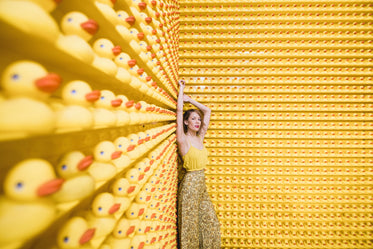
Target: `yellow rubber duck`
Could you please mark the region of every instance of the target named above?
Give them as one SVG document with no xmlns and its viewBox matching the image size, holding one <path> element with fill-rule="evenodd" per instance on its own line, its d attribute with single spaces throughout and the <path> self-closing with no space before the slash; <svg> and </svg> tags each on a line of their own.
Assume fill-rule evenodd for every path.
<svg viewBox="0 0 373 249">
<path fill-rule="evenodd" d="M 120 208 L 115 214 L 115 218 L 119 219 L 127 209 L 131 203 L 131 199 L 128 195 L 128 189 L 130 188 L 130 184 L 126 178 L 118 178 L 112 185 L 111 189 L 114 196 L 115 202 L 121 204 Z"/>
<path fill-rule="evenodd" d="M 59 38 L 60 32 L 58 25 L 50 14 L 46 11 L 38 3 L 42 1 L 18 1 L 4 0 L 0 2 L 0 20 L 9 24 L 30 35 L 39 37 L 53 43 Z M 48 3 L 49 1 L 43 1 Z"/>
<path fill-rule="evenodd" d="M 129 28 L 135 24 L 136 20 L 134 16 L 130 16 L 126 11 L 122 10 L 121 10 L 116 11 L 116 12 L 118 19 L 118 24 L 116 25 L 121 25 L 128 29 Z"/>
<path fill-rule="evenodd" d="M 101 154 L 102 160 L 109 161 L 110 161 L 114 164 L 118 171 L 122 171 L 124 168 L 128 167 L 131 161 L 127 155 L 123 155 L 123 151 L 122 150 L 118 150 L 114 143 L 110 141 L 102 141 L 96 146 L 96 150 L 101 152 L 100 153 L 104 152 L 104 154 Z M 110 157 L 110 158 L 107 157 L 111 156 Z"/>
<path fill-rule="evenodd" d="M 114 9 L 113 10 L 114 5 L 113 1 L 107 0 L 95 0 L 94 3 L 96 7 L 109 22 L 114 25 L 117 25 L 119 22 L 117 14 Z"/>
<path fill-rule="evenodd" d="M 142 204 L 146 204 L 150 202 L 151 200 L 151 196 L 152 198 L 151 194 L 146 191 L 143 190 L 141 191 L 136 195 L 135 200 L 138 203 Z"/>
<path fill-rule="evenodd" d="M 144 235 L 136 235 L 136 236 L 132 238 L 131 243 L 131 248 L 136 248 L 140 249 L 144 248 L 146 239 L 146 236 Z"/>
<path fill-rule="evenodd" d="M 88 129 L 93 127 L 94 119 L 91 111 L 89 107 L 92 107 L 92 104 L 100 98 L 101 92 L 96 90 L 97 91 L 92 91 L 92 90 L 88 83 L 79 80 L 75 80 L 70 82 L 63 87 L 62 93 L 62 97 L 63 105 L 56 110 L 57 118 L 57 132 L 64 132 L 71 131 Z"/>
<path fill-rule="evenodd" d="M 121 218 L 117 223 L 111 235 L 105 240 L 104 245 L 108 247 L 103 247 L 100 249 L 108 248 L 113 249 L 117 249 L 130 248 L 131 242 L 131 238 L 133 238 L 137 229 L 137 228 L 140 223 L 140 221 L 136 219 L 130 220 L 125 218 Z"/>
<path fill-rule="evenodd" d="M 52 0 L 26 0 L 24 1 L 29 1 L 34 3 L 38 5 L 47 12 L 49 13 L 53 11 L 56 8 L 60 1 Z"/>
<path fill-rule="evenodd" d="M 101 93 L 100 97 L 94 104 L 95 108 L 92 109 L 93 116 L 94 120 L 94 127 L 97 128 L 103 128 L 116 126 L 117 120 L 116 114 L 115 114 L 114 110 L 122 104 L 122 100 L 116 97 L 113 92 L 112 92 L 108 90 L 102 90 Z"/>
<path fill-rule="evenodd" d="M 96 39 L 92 46 L 95 54 L 94 59 L 92 63 L 93 66 L 102 71 L 112 76 L 115 76 L 117 72 L 118 68 L 118 66 L 114 63 L 113 59 L 118 55 L 121 53 L 121 47 L 119 46 L 114 46 L 114 44 L 109 40 L 105 38 Z"/>
<path fill-rule="evenodd" d="M 57 245 L 59 249 L 80 248 L 86 249 L 91 248 L 87 243 L 91 240 L 95 233 L 96 228 L 89 227 L 87 221 L 83 218 L 78 216 L 74 216 L 64 223 L 64 224 L 59 230 L 57 236 Z"/>
<path fill-rule="evenodd" d="M 51 196 L 53 199 L 60 203 L 63 202 L 69 202 L 73 201 L 80 200 L 90 195 L 95 189 L 95 181 L 92 176 L 88 175 L 87 169 L 93 162 L 93 156 L 85 156 L 82 152 L 78 151 L 72 151 L 62 156 L 58 163 L 56 167 L 56 172 L 61 178 L 65 180 L 61 190 Z"/>
<path fill-rule="evenodd" d="M 140 155 L 139 151 L 137 149 L 138 142 L 138 138 L 137 134 L 131 134 L 127 137 L 130 143 L 129 147 L 127 148 L 127 152 L 128 156 L 132 159 L 135 159 L 139 157 Z M 132 118 L 131 116 L 131 120 L 132 122 Z"/>
<path fill-rule="evenodd" d="M 117 220 L 115 218 L 113 214 L 119 210 L 121 204 L 115 203 L 113 195 L 107 192 L 104 192 L 97 195 L 94 199 L 91 205 L 91 210 L 87 213 L 85 217 L 87 221 L 89 227 L 96 228 L 95 233 L 93 237 L 89 242 L 94 248 L 98 248 L 109 234 L 113 231 Z"/>
<path fill-rule="evenodd" d="M 121 153 L 119 153 L 115 150 L 115 146 L 109 141 L 104 141 L 99 143 L 94 147 L 93 152 L 94 161 L 88 169 L 89 174 L 97 181 L 95 182 L 105 181 L 111 179 L 117 173 L 117 169 L 113 162 L 113 160 L 119 157 Z"/>
<path fill-rule="evenodd" d="M 52 223 L 57 214 L 55 204 L 50 200 L 45 197 L 58 191 L 63 183 L 63 179 L 57 179 L 51 163 L 42 159 L 34 158 L 21 161 L 13 167 L 7 174 L 3 184 L 4 195 L 0 197 L 0 248 L 14 248 L 18 247 L 28 240 L 40 233 Z"/>
<path fill-rule="evenodd" d="M 119 105 L 115 111 L 115 112 L 117 119 L 117 126 L 122 126 L 126 125 L 130 123 L 130 116 L 128 112 L 127 111 L 127 106 L 126 106 L 129 101 L 127 97 L 124 95 L 117 95 L 116 98 L 122 100 L 122 102 L 120 106 Z"/>
<path fill-rule="evenodd" d="M 60 25 L 64 35 L 60 35 L 57 41 L 57 47 L 75 57 L 81 60 L 86 63 L 92 63 L 94 58 L 94 54 L 93 50 L 87 41 L 89 41 L 92 37 L 98 30 L 99 27 L 97 22 L 92 19 L 88 19 L 86 15 L 80 12 L 76 11 L 72 11 L 65 14 L 61 21 Z"/>
<path fill-rule="evenodd" d="M 62 80 L 59 75 L 52 73 L 48 73 L 42 65 L 33 61 L 21 60 L 10 64 L 3 72 L 1 80 L 1 85 L 5 99 L 0 102 L 0 139 L 4 139 L 28 136 L 38 134 L 45 134 L 53 132 L 55 128 L 56 119 L 55 114 L 49 105 L 44 102 L 48 99 L 51 94 L 60 86 Z"/>
<path fill-rule="evenodd" d="M 145 204 L 141 204 L 134 202 L 132 202 L 130 206 L 126 211 L 125 214 L 128 219 L 142 219 L 143 216 L 145 212 L 147 205 Z"/>
<path fill-rule="evenodd" d="M 135 51 L 141 51 L 141 47 L 139 46 L 139 42 L 144 39 L 145 36 L 144 33 L 140 32 L 135 28 L 126 28 L 125 26 L 121 25 L 116 25 L 115 28 L 124 40 L 124 41 L 128 43 L 131 48 Z"/>
</svg>

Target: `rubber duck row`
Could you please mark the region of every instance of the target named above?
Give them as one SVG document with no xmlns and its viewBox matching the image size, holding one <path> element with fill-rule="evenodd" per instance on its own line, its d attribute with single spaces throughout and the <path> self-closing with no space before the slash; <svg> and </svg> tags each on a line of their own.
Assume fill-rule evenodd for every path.
<svg viewBox="0 0 373 249">
<path fill-rule="evenodd" d="M 173 153 L 177 148 L 174 146 L 170 146 L 175 140 L 169 140 L 160 145 L 157 149 L 152 152 L 144 159 L 126 173 L 125 177 L 119 178 L 113 182 L 110 192 L 101 193 L 95 197 L 87 214 L 73 217 L 64 224 L 59 231 L 57 237 L 57 243 L 60 249 L 68 248 L 79 245 L 89 244 L 90 248 L 126 248 L 131 246 L 134 248 L 142 248 L 146 245 L 150 248 L 161 248 L 160 246 L 175 242 L 175 235 L 173 224 L 175 221 L 176 182 L 170 182 L 169 179 L 176 174 L 176 170 L 168 167 L 176 163 L 176 159 Z M 144 163 L 148 163 L 153 154 L 157 155 L 158 161 L 154 162 L 141 180 L 136 179 L 141 177 L 137 171 L 144 168 Z M 94 229 L 94 233 L 89 241 L 86 236 L 87 226 L 90 230 Z M 159 184 L 167 184 L 169 187 L 159 187 Z M 77 227 L 82 229 L 76 234 Z M 78 227 L 78 224 L 84 224 L 84 227 Z M 164 208 L 159 208 L 161 201 Z"/>
<path fill-rule="evenodd" d="M 256 67 L 258 68 L 252 67 L 221 68 L 184 68 L 180 70 L 180 75 L 183 76 L 190 76 L 188 75 L 198 76 L 202 75 L 211 76 L 227 75 L 239 77 L 240 76 L 256 75 L 261 76 L 269 75 L 270 74 L 276 76 L 307 76 L 318 75 L 329 76 L 342 75 L 371 76 L 373 69 L 367 69 L 364 67 L 326 67 L 322 68 L 304 67 L 287 67 L 283 68 L 277 67 L 268 68 Z"/>
<path fill-rule="evenodd" d="M 39 134 L 49 134 L 55 132 L 63 132 L 96 128 L 111 127 L 172 120 L 176 117 L 172 111 L 149 104 L 143 101 L 136 103 L 122 94 L 116 96 L 110 90 L 94 91 L 87 82 L 77 80 L 71 81 L 64 85 L 61 98 L 52 98 L 51 94 L 57 90 L 61 84 L 62 80 L 59 75 L 52 73 L 48 73 L 46 69 L 41 65 L 32 61 L 17 61 L 7 67 L 3 73 L 1 83 L 2 88 L 0 106 L 0 127 L 2 139 L 22 137 Z"/>
<path fill-rule="evenodd" d="M 189 94 L 198 93 L 202 91 L 205 93 L 230 93 L 235 94 L 252 93 L 260 94 L 265 93 L 297 93 L 297 92 L 305 94 L 320 93 L 326 94 L 347 93 L 349 94 L 354 93 L 364 93 L 372 91 L 373 87 L 370 85 L 360 84 L 338 85 L 339 84 L 331 85 L 326 84 L 324 85 L 317 84 L 313 85 L 305 85 L 301 84 L 295 85 L 264 85 L 248 86 L 244 85 L 240 86 L 235 85 L 235 86 L 214 85 L 206 86 L 186 86 L 184 91 Z M 197 81 L 202 79 L 200 77 Z M 348 108 L 347 106 L 344 108 Z"/>
<path fill-rule="evenodd" d="M 371 47 L 373 42 L 372 40 L 306 40 L 285 40 L 287 41 L 279 40 L 267 40 L 245 41 L 231 41 L 226 41 L 189 41 L 181 42 L 179 46 L 180 50 L 191 49 L 195 50 L 200 49 L 206 48 L 215 49 L 223 48 L 227 49 L 231 49 L 244 48 L 242 49 L 271 48 L 277 47 L 290 48 L 307 49 L 316 47 L 322 45 L 327 48 L 344 48 L 348 49 L 359 48 L 363 48 L 367 49 Z"/>
<path fill-rule="evenodd" d="M 340 76 L 336 77 L 332 76 L 314 76 L 310 75 L 306 77 L 304 76 L 296 77 L 298 76 L 288 76 L 284 77 L 280 76 L 272 76 L 270 77 L 257 75 L 259 76 L 241 77 L 190 77 L 186 76 L 182 77 L 187 82 L 190 84 L 197 84 L 201 83 L 208 84 L 233 84 L 246 85 L 244 84 L 253 85 L 259 85 L 264 83 L 268 84 L 280 84 L 293 85 L 294 83 L 299 84 L 326 84 L 331 86 L 329 87 L 333 87 L 333 84 L 366 84 L 372 82 L 372 77 L 368 76 L 355 77 L 353 76 Z"/>
<path fill-rule="evenodd" d="M 99 28 L 98 23 L 92 19 L 89 19 L 84 13 L 76 11 L 69 12 L 64 15 L 62 19 L 59 27 L 52 16 L 38 5 L 31 1 L 3 1 L 0 6 L 4 12 L 0 12 L 0 18 L 18 28 L 27 34 L 36 35 L 55 44 L 56 48 L 62 50 L 86 63 L 107 74 L 116 78 L 120 81 L 133 87 L 156 98 L 168 105 L 172 106 L 176 105 L 165 91 L 160 91 L 161 89 L 152 87 L 145 84 L 147 76 L 144 69 L 136 68 L 132 68 L 133 74 L 139 78 L 142 76 L 143 81 L 135 80 L 131 80 L 130 68 L 128 60 L 133 67 L 136 65 L 136 60 L 131 59 L 128 54 L 123 53 L 120 46 L 114 46 L 113 42 L 106 38 L 100 38 L 95 40 L 91 46 L 88 42 L 97 32 Z M 136 53 L 147 52 L 147 45 L 137 43 L 138 39 L 138 32 L 131 32 L 126 28 L 127 33 L 121 38 L 126 45 L 136 44 Z M 141 56 L 155 75 L 161 76 L 160 67 L 150 54 Z M 154 80 L 159 82 L 162 77 Z M 48 36 L 44 36 L 47 30 Z M 23 12 L 27 10 L 27 15 Z"/>
<path fill-rule="evenodd" d="M 333 67 L 342 66 L 348 67 L 351 66 L 372 66 L 373 64 L 371 58 L 352 59 L 348 58 L 341 58 L 337 59 L 331 58 L 323 58 L 325 59 L 315 58 L 306 59 L 304 58 L 300 59 L 296 58 L 286 58 L 288 59 L 279 58 L 265 59 L 259 58 L 255 60 L 251 59 L 197 59 L 184 59 L 180 60 L 179 65 L 182 67 L 192 67 L 197 64 L 203 66 L 213 67 L 217 66 L 224 67 L 241 66 L 245 66 L 249 65 L 254 67 L 263 66 L 264 64 L 268 67 L 272 67 L 296 64 L 304 66 Z"/>
<path fill-rule="evenodd" d="M 94 148 L 93 156 L 86 156 L 78 151 L 70 152 L 63 156 L 56 169 L 46 160 L 37 158 L 27 159 L 17 164 L 8 172 L 4 181 L 4 194 L 0 199 L 0 204 L 2 212 L 0 218 L 0 229 L 2 233 L 0 244 L 4 246 L 12 245 L 16 247 L 40 233 L 54 221 L 61 212 L 66 212 L 66 207 L 70 208 L 79 201 L 89 196 L 102 184 L 109 181 L 115 176 L 121 173 L 131 163 L 129 159 L 123 164 L 119 164 L 117 160 L 123 161 L 121 157 L 125 157 L 121 151 L 115 151 L 115 146 L 107 141 L 103 141 Z M 140 191 L 141 187 L 152 174 L 154 170 L 160 163 L 161 157 L 165 152 L 166 145 L 173 143 L 175 138 L 165 141 L 150 154 L 125 173 L 123 180 L 128 183 L 126 194 L 134 192 L 133 197 Z M 120 210 L 119 205 L 113 206 L 109 200 L 114 197 L 100 193 L 98 198 L 105 203 L 98 202 L 109 209 L 112 208 L 116 211 L 121 210 L 123 214 L 130 205 L 123 206 Z M 23 214 L 16 214 L 21 207 Z"/>
<path fill-rule="evenodd" d="M 123 39 L 127 41 L 133 50 L 143 57 L 142 52 L 140 47 L 146 48 L 150 51 L 152 49 L 159 60 L 158 65 L 148 68 L 156 68 L 164 70 L 167 76 L 165 81 L 163 82 L 169 91 L 176 93 L 175 89 L 177 76 L 176 61 L 177 44 L 173 34 L 175 29 L 178 24 L 175 21 L 177 18 L 174 5 L 165 5 L 161 1 L 158 5 L 156 1 L 142 2 L 138 0 L 132 1 L 108 1 L 102 0 L 95 2 L 96 7 L 116 30 L 120 34 Z M 163 76 L 154 72 L 161 78 Z M 129 40 L 132 36 L 133 40 Z M 165 10 L 163 11 L 163 6 Z M 144 60 L 148 61 L 149 59 Z"/>
</svg>

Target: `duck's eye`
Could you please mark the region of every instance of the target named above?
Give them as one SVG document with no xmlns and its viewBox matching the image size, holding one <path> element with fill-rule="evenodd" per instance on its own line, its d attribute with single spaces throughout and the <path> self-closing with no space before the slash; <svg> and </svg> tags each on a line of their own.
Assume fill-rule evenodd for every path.
<svg viewBox="0 0 373 249">
<path fill-rule="evenodd" d="M 118 17 L 122 17 L 122 15 L 120 14 L 118 14 Z"/>
<path fill-rule="evenodd" d="M 119 60 L 123 60 L 123 57 L 120 57 Z"/>
<path fill-rule="evenodd" d="M 62 165 L 61 168 L 62 170 L 66 170 L 67 169 L 67 165 Z"/>
<path fill-rule="evenodd" d="M 69 237 L 64 237 L 63 240 L 64 243 L 68 243 L 69 241 Z"/>
<path fill-rule="evenodd" d="M 104 44 L 101 44 L 100 47 L 103 48 L 104 46 Z"/>
<path fill-rule="evenodd" d="M 72 90 L 71 91 L 72 94 L 76 94 L 78 92 L 74 89 Z"/>
<path fill-rule="evenodd" d="M 100 155 L 104 155 L 104 151 L 102 151 L 101 150 Z"/>
<path fill-rule="evenodd" d="M 132 142 L 135 140 L 131 139 L 131 143 Z"/>
<path fill-rule="evenodd" d="M 11 76 L 12 80 L 16 80 L 15 81 L 19 80 L 20 76 L 19 78 L 19 74 L 14 74 Z"/>
<path fill-rule="evenodd" d="M 131 212 L 131 215 L 134 215 L 134 212 Z"/>
<path fill-rule="evenodd" d="M 106 98 L 103 96 L 100 97 L 101 101 L 102 100 Z"/>
<path fill-rule="evenodd" d="M 131 179 L 135 178 L 133 177 L 135 176 L 131 176 Z"/>
<path fill-rule="evenodd" d="M 122 187 L 119 187 L 118 190 L 121 191 L 122 191 Z"/>
<path fill-rule="evenodd" d="M 118 230 L 118 234 L 122 234 L 122 230 Z"/>
<path fill-rule="evenodd" d="M 21 182 L 17 182 L 15 186 L 17 187 L 15 188 L 19 190 L 23 188 L 23 183 Z"/>
<path fill-rule="evenodd" d="M 102 211 L 102 207 L 98 207 L 98 211 Z"/>
<path fill-rule="evenodd" d="M 120 148 L 123 146 L 120 144 L 117 146 Z"/>
<path fill-rule="evenodd" d="M 72 22 L 73 18 L 68 18 L 67 20 L 68 22 Z"/>
</svg>

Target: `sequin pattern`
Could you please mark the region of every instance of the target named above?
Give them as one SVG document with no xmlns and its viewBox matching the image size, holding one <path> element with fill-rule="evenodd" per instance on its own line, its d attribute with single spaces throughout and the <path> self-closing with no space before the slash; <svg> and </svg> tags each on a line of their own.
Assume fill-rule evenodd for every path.
<svg viewBox="0 0 373 249">
<path fill-rule="evenodd" d="M 178 217 L 179 239 L 179 249 L 196 249 L 200 248 L 205 249 L 217 249 L 221 248 L 221 242 L 220 225 L 213 205 L 207 191 L 204 170 L 197 171 L 191 171 L 186 173 L 179 187 L 178 202 Z"/>
</svg>

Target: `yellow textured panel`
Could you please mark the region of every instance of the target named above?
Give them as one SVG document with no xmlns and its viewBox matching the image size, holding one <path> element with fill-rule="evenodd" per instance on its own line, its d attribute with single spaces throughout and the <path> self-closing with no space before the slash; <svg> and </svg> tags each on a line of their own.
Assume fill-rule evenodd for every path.
<svg viewBox="0 0 373 249">
<path fill-rule="evenodd" d="M 180 12 L 180 76 L 187 81 L 185 92 L 213 110 L 210 126 L 205 141 L 210 157 L 207 173 L 208 188 L 221 224 L 222 248 L 371 248 L 373 209 L 372 98 L 373 73 L 372 68 L 372 3 L 368 1 L 181 1 Z"/>
</svg>

